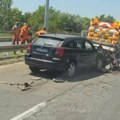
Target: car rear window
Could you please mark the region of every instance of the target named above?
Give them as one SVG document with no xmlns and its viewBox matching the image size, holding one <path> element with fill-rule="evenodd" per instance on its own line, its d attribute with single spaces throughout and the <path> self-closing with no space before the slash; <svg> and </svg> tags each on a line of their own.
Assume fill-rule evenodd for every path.
<svg viewBox="0 0 120 120">
<path fill-rule="evenodd" d="M 45 38 L 47 37 L 43 38 L 42 37 L 38 38 L 37 40 L 35 40 L 33 44 L 36 45 L 48 46 L 55 47 L 62 46 L 60 45 L 64 42 L 62 41 L 64 40 L 60 39 L 55 38 L 57 39 L 53 38 Z"/>
</svg>

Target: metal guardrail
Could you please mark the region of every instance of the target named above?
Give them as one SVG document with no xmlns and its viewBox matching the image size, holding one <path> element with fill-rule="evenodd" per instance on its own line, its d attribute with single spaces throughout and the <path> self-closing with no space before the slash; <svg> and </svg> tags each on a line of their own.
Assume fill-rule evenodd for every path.
<svg viewBox="0 0 120 120">
<path fill-rule="evenodd" d="M 6 38 L 3 37 L 1 39 L 0 37 L 0 42 L 11 42 L 12 40 L 12 38 L 8 38 L 4 37 Z"/>
<path fill-rule="evenodd" d="M 27 45 L 13 45 L 9 46 L 0 46 L 0 52 L 7 52 L 17 50 L 25 50 L 27 47 Z"/>
<path fill-rule="evenodd" d="M 0 37 L 0 42 L 12 42 L 12 37 Z M 32 40 L 36 39 L 34 38 L 36 37 L 32 37 Z"/>
</svg>

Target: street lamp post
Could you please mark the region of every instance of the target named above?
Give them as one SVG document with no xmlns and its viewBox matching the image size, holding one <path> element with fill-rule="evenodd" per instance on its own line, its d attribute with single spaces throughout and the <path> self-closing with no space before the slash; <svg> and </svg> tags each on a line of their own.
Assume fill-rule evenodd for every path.
<svg viewBox="0 0 120 120">
<path fill-rule="evenodd" d="M 44 23 L 44 27 L 48 30 L 48 25 L 49 13 L 49 0 L 46 0 L 45 11 Z"/>
</svg>

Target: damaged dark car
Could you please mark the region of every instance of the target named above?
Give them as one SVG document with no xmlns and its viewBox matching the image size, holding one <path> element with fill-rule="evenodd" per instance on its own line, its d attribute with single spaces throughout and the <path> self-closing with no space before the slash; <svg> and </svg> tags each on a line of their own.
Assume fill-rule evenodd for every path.
<svg viewBox="0 0 120 120">
<path fill-rule="evenodd" d="M 40 71 L 41 69 L 45 69 L 49 71 L 51 71 L 66 72 L 66 73 L 69 77 L 73 77 L 78 69 L 84 67 L 92 66 L 99 71 L 100 71 L 106 66 L 107 62 L 107 60 L 105 56 L 99 52 L 91 42 L 86 38 L 74 35 L 55 34 L 45 34 L 38 37 L 30 44 L 28 44 L 27 48 L 27 52 L 25 55 L 25 62 L 29 67 L 32 73 L 36 73 Z"/>
</svg>

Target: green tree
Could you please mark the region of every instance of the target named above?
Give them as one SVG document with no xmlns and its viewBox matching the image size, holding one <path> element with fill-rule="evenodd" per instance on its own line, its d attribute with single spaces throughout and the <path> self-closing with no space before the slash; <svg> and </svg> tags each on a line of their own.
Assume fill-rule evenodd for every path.
<svg viewBox="0 0 120 120">
<path fill-rule="evenodd" d="M 90 25 L 90 19 L 86 17 L 82 18 L 81 19 L 82 26 L 81 30 L 88 30 L 88 29 Z"/>
<path fill-rule="evenodd" d="M 22 14 L 21 10 L 20 12 L 18 8 L 14 8 L 12 9 L 11 10 L 8 16 L 9 18 L 9 24 L 7 29 L 10 30 L 11 30 L 11 29 L 15 23 L 16 22 L 18 22 L 19 25 L 21 22 Z"/>
<path fill-rule="evenodd" d="M 43 6 L 39 6 L 39 8 L 34 12 L 30 15 L 29 19 L 27 19 L 27 23 L 30 24 L 31 24 L 33 30 L 35 31 L 43 28 L 44 24 L 44 13 L 45 7 Z"/>
<path fill-rule="evenodd" d="M 114 22 L 115 20 L 116 19 L 112 16 L 108 15 L 107 18 L 104 14 L 102 15 L 99 17 L 97 17 L 101 20 L 99 21 L 106 22 Z"/>
<path fill-rule="evenodd" d="M 106 18 L 106 21 L 109 22 L 114 22 L 115 20 L 113 16 L 108 15 Z"/>
<path fill-rule="evenodd" d="M 61 16 L 59 20 L 59 26 L 58 26 L 61 31 L 64 32 L 76 33 L 80 33 L 80 32 L 82 28 L 82 26 L 81 17 L 77 15 L 72 15 L 68 13 L 61 13 Z"/>
<path fill-rule="evenodd" d="M 58 11 L 52 7 L 50 7 L 49 12 L 49 32 L 56 32 L 54 33 L 59 32 L 59 27 L 58 26 L 60 18 L 60 13 L 61 15 L 60 11 Z"/>
<path fill-rule="evenodd" d="M 29 23 L 29 21 L 32 15 L 30 12 L 26 12 L 23 16 L 22 14 L 21 21 L 21 23 Z"/>
<path fill-rule="evenodd" d="M 0 24 L 0 28 L 4 30 L 8 29 L 9 25 L 9 15 L 11 11 L 11 6 L 13 2 L 12 0 L 0 0 L 0 20 L 1 20 Z"/>
</svg>

